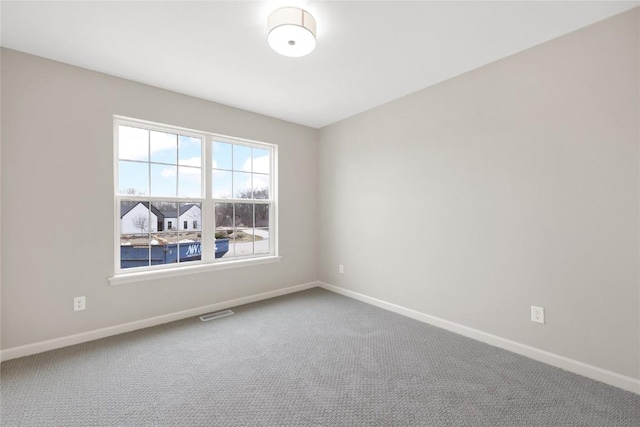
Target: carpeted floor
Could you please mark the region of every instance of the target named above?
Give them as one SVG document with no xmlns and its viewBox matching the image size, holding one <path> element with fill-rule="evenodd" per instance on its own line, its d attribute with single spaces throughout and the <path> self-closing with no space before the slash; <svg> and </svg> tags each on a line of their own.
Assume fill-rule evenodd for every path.
<svg viewBox="0 0 640 427">
<path fill-rule="evenodd" d="M 399 426 L 640 426 L 640 396 L 599 383 L 318 288 L 236 308 L 235 315 L 204 323 L 194 318 L 1 363 L 1 426 Z"/>
</svg>

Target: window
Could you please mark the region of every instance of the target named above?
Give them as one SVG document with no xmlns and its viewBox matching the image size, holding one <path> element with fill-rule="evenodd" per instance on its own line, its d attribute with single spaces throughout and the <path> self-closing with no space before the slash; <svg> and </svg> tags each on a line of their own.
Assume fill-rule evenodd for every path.
<svg viewBox="0 0 640 427">
<path fill-rule="evenodd" d="M 275 255 L 275 231 L 274 168 L 276 147 L 270 144 L 248 141 L 118 117 L 114 121 L 115 143 L 115 163 L 117 220 L 116 227 L 116 275 L 134 271 L 158 270 L 196 264 L 219 264 L 235 260 L 256 258 Z"/>
</svg>

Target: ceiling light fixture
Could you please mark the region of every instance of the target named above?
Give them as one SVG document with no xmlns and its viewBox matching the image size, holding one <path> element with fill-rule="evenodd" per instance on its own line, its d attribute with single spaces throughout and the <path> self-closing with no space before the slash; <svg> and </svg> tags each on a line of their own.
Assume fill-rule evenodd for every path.
<svg viewBox="0 0 640 427">
<path fill-rule="evenodd" d="M 294 7 L 283 7 L 276 10 L 269 15 L 268 20 L 268 42 L 273 50 L 282 55 L 290 57 L 299 57 L 304 56 L 313 51 L 316 45 L 316 21 L 308 12 L 302 9 Z"/>
</svg>

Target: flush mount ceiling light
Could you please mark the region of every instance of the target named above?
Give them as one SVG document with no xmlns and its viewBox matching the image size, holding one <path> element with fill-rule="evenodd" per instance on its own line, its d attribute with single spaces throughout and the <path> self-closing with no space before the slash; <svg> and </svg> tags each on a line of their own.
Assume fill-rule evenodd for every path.
<svg viewBox="0 0 640 427">
<path fill-rule="evenodd" d="M 299 57 L 304 56 L 313 51 L 316 45 L 316 21 L 308 12 L 302 9 L 294 7 L 284 7 L 276 10 L 269 15 L 268 20 L 268 42 L 273 50 L 282 55 L 290 57 Z"/>
</svg>

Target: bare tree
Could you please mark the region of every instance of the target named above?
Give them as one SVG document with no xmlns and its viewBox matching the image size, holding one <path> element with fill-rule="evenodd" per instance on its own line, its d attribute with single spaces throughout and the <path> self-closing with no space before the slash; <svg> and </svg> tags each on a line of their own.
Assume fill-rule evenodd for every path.
<svg viewBox="0 0 640 427">
<path fill-rule="evenodd" d="M 269 227 L 269 204 L 253 203 L 253 200 L 264 200 L 269 198 L 269 188 L 252 189 L 248 189 L 239 193 L 237 198 L 242 199 L 247 199 L 247 203 L 216 203 L 215 210 L 216 228 L 227 228 L 243 226 Z"/>
<path fill-rule="evenodd" d="M 132 222 L 135 228 L 141 229 L 141 233 L 145 232 L 148 228 L 148 216 L 141 214 L 131 219 Z"/>
<path fill-rule="evenodd" d="M 138 191 L 134 188 L 131 187 L 124 190 L 121 190 L 120 193 L 129 196 L 143 195 L 145 193 L 143 192 Z M 128 207 L 133 206 L 138 203 L 138 201 L 132 200 L 121 200 L 121 208 L 124 208 L 123 209 Z"/>
<path fill-rule="evenodd" d="M 267 188 L 258 188 L 253 191 L 253 198 L 256 199 L 268 199 L 269 197 L 269 189 Z"/>
<path fill-rule="evenodd" d="M 153 203 L 152 201 L 152 206 L 156 208 L 162 212 L 170 212 L 175 213 L 175 214 L 177 218 L 178 212 L 178 203 L 174 202 L 168 202 L 154 201 Z"/>
</svg>

